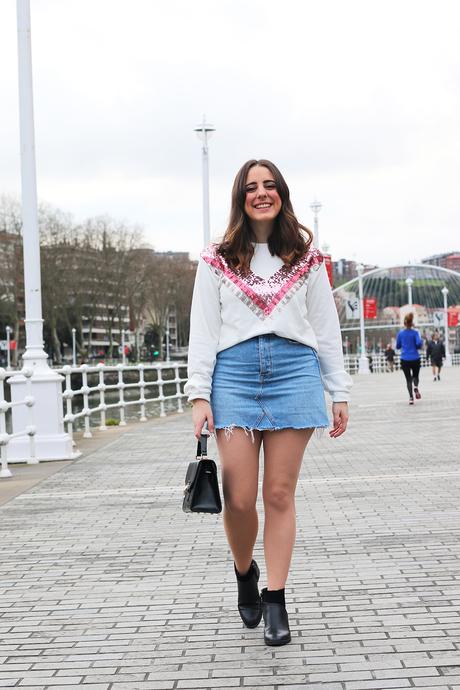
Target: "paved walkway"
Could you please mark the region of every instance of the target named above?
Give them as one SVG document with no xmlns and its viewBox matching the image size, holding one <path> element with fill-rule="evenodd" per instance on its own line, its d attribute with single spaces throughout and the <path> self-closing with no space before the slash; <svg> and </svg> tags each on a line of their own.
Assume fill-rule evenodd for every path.
<svg viewBox="0 0 460 690">
<path fill-rule="evenodd" d="M 460 367 L 443 372 L 443 381 L 434 384 L 427 370 L 422 371 L 422 401 L 408 407 L 401 373 L 356 378 L 350 430 L 342 439 L 314 438 L 306 454 L 297 491 L 298 535 L 286 591 L 293 643 L 276 649 L 263 645 L 263 627 L 245 630 L 236 611 L 236 585 L 221 516 L 187 515 L 180 510 L 186 465 L 195 451 L 189 413 L 132 427 L 109 444 L 72 463 L 0 507 L 1 550 L 0 583 L 0 687 L 132 690 L 187 688 L 235 688 L 350 690 L 395 688 L 460 689 L 460 455 L 459 451 Z M 261 567 L 261 587 L 266 583 L 262 544 L 263 512 L 255 555 Z"/>
</svg>

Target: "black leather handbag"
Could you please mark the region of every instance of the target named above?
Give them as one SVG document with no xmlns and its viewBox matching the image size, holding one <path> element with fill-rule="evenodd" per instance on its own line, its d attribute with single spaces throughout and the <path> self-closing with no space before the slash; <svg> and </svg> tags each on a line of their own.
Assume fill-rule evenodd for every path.
<svg viewBox="0 0 460 690">
<path fill-rule="evenodd" d="M 222 510 L 222 506 L 219 488 L 217 472 L 217 467 L 215 461 L 207 457 L 207 435 L 203 434 L 198 441 L 197 448 L 196 460 L 189 463 L 186 474 L 184 493 L 182 508 L 184 512 L 220 513 Z"/>
</svg>

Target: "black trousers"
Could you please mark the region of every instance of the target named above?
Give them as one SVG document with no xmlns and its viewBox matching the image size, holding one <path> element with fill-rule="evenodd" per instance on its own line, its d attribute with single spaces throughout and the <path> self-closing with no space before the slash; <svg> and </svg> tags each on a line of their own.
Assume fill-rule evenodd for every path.
<svg viewBox="0 0 460 690">
<path fill-rule="evenodd" d="M 421 364 L 420 359 L 416 360 L 400 360 L 401 369 L 403 370 L 406 380 L 407 388 L 411 399 L 413 396 L 413 385 L 418 388 L 419 382 L 419 375 Z"/>
</svg>

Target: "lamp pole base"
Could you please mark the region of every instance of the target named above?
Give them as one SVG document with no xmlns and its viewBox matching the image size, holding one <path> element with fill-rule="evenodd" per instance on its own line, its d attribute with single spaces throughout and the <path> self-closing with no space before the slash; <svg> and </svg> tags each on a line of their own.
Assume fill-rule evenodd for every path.
<svg viewBox="0 0 460 690">
<path fill-rule="evenodd" d="M 12 421 L 13 433 L 19 433 L 31 426 L 35 427 L 36 431 L 34 435 L 35 445 L 35 457 L 31 457 L 29 438 L 27 434 L 11 439 L 7 447 L 7 454 L 8 462 L 27 462 L 32 463 L 42 460 L 59 460 L 74 459 L 76 456 L 70 436 L 64 431 L 62 399 L 62 377 L 49 368 L 37 368 L 30 379 L 34 404 L 30 409 L 25 404 L 18 404 L 12 408 Z M 14 404 L 23 402 L 27 395 L 27 386 L 26 377 L 19 372 L 9 379 L 11 390 L 11 400 Z"/>
<path fill-rule="evenodd" d="M 359 359 L 358 366 L 358 374 L 363 375 L 368 375 L 370 374 L 369 361 L 366 355 L 361 355 Z"/>
</svg>

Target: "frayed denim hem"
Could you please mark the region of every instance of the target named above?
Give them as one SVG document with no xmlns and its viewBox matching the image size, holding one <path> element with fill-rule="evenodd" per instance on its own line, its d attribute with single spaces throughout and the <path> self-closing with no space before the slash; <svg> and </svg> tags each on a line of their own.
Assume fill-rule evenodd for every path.
<svg viewBox="0 0 460 690">
<path fill-rule="evenodd" d="M 328 426 L 308 427 L 304 426 L 300 427 L 289 426 L 283 427 L 275 427 L 260 429 L 256 428 L 254 429 L 242 425 L 232 424 L 227 426 L 216 426 L 215 429 L 223 429 L 227 440 L 230 440 L 232 433 L 235 428 L 242 428 L 246 435 L 251 435 L 252 444 L 254 441 L 254 431 L 275 431 L 285 429 L 314 429 L 315 437 L 321 438 L 324 434 L 325 430 Z"/>
</svg>

